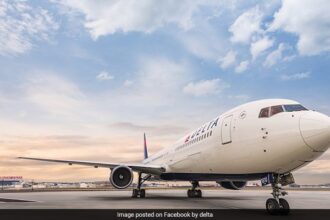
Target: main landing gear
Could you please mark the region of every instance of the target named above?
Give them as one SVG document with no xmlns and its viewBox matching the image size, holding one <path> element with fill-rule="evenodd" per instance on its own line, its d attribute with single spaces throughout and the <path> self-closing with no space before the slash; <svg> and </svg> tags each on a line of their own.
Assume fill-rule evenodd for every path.
<svg viewBox="0 0 330 220">
<path fill-rule="evenodd" d="M 290 211 L 290 207 L 288 202 L 284 199 L 278 197 L 287 195 L 288 193 L 281 188 L 281 182 L 287 181 L 285 179 L 289 177 L 278 174 L 275 175 L 274 176 L 274 182 L 272 183 L 272 187 L 273 193 L 272 191 L 273 198 L 269 198 L 266 202 L 266 208 L 269 214 L 274 215 L 280 214 L 281 215 L 288 215 Z M 292 176 L 291 174 L 290 179 Z"/>
<path fill-rule="evenodd" d="M 191 198 L 201 198 L 202 196 L 202 191 L 199 189 L 195 189 L 200 186 L 199 185 L 198 181 L 193 181 L 191 182 L 192 186 L 192 189 L 189 189 L 187 192 L 188 197 Z"/>
<path fill-rule="evenodd" d="M 136 189 L 133 189 L 132 194 L 132 198 L 145 198 L 145 189 L 141 189 L 142 184 L 152 176 L 150 174 L 142 178 L 142 173 L 138 173 L 138 184 Z"/>
</svg>

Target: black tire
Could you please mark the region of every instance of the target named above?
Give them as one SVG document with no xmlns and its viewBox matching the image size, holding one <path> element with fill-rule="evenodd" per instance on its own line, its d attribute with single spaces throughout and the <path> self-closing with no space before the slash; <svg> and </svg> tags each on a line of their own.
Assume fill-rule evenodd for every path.
<svg viewBox="0 0 330 220">
<path fill-rule="evenodd" d="M 279 214 L 280 207 L 278 201 L 277 203 L 276 199 L 272 198 L 269 198 L 266 202 L 266 206 L 267 212 L 271 215 L 275 215 Z"/>
<path fill-rule="evenodd" d="M 192 198 L 193 197 L 193 193 L 191 192 L 193 192 L 190 188 L 188 191 L 187 189 L 187 194 L 188 198 Z"/>
<path fill-rule="evenodd" d="M 202 197 L 202 191 L 200 190 L 196 190 L 197 192 L 197 197 L 200 198 Z"/>
<path fill-rule="evenodd" d="M 132 198 L 137 198 L 138 194 L 138 190 L 137 189 L 133 189 L 132 194 Z"/>
<path fill-rule="evenodd" d="M 193 190 L 193 196 L 194 198 L 198 198 L 199 196 L 198 190 Z"/>
<path fill-rule="evenodd" d="M 283 215 L 288 215 L 290 211 L 290 207 L 289 204 L 285 199 L 281 198 L 279 200 L 280 210 L 280 214 Z"/>
<path fill-rule="evenodd" d="M 140 192 L 140 198 L 145 198 L 145 189 L 141 189 Z"/>
</svg>

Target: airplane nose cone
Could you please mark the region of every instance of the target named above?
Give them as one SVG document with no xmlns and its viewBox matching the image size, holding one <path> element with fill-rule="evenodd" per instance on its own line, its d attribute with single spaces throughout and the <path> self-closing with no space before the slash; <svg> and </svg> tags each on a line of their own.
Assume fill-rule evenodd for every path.
<svg viewBox="0 0 330 220">
<path fill-rule="evenodd" d="M 301 134 L 306 144 L 311 148 L 316 151 L 326 151 L 330 146 L 330 118 L 327 116 L 323 114 L 316 112 L 310 112 L 306 114 L 301 116 L 300 121 L 300 126 Z"/>
</svg>

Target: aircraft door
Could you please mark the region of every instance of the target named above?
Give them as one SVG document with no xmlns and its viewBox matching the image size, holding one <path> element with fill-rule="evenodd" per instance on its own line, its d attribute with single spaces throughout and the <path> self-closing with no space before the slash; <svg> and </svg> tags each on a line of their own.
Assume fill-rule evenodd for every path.
<svg viewBox="0 0 330 220">
<path fill-rule="evenodd" d="M 232 142 L 231 131 L 231 127 L 233 126 L 231 126 L 233 115 L 230 115 L 223 119 L 221 130 L 222 145 L 223 144 L 227 144 Z"/>
</svg>

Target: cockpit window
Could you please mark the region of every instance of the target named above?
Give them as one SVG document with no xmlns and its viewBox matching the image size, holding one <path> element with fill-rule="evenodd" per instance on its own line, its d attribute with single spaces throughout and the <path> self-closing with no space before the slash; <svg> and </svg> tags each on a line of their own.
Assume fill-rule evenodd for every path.
<svg viewBox="0 0 330 220">
<path fill-rule="evenodd" d="M 280 113 L 284 111 L 282 106 L 280 105 L 276 106 L 272 106 L 271 109 L 270 113 L 270 117 L 276 114 Z"/>
<path fill-rule="evenodd" d="M 269 116 L 269 107 L 261 109 L 259 116 L 259 118 L 268 118 Z"/>
<path fill-rule="evenodd" d="M 282 112 L 289 112 L 300 111 L 304 111 L 309 110 L 299 104 L 292 104 L 290 105 L 281 105 L 273 106 L 261 109 L 259 116 L 259 118 L 267 118 Z"/>
<path fill-rule="evenodd" d="M 293 104 L 291 105 L 284 105 L 285 110 L 286 112 L 301 111 L 305 111 L 309 109 L 307 109 L 301 105 L 299 104 Z"/>
</svg>

